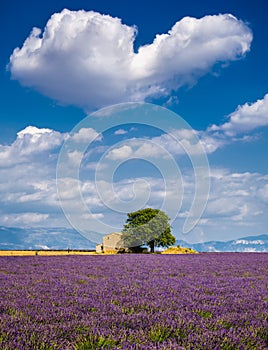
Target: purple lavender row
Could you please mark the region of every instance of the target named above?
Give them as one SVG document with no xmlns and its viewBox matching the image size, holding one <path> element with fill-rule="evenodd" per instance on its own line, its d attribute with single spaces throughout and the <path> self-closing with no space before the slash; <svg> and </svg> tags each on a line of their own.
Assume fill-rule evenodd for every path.
<svg viewBox="0 0 268 350">
<path fill-rule="evenodd" d="M 0 257 L 0 348 L 4 350 L 23 350 L 74 349 L 78 350 L 95 349 L 217 349 L 229 350 L 236 349 L 268 349 L 268 254 L 242 253 L 212 253 L 191 255 L 133 255 L 95 256 L 71 256 L 51 257 L 47 256 L 23 257 Z"/>
</svg>

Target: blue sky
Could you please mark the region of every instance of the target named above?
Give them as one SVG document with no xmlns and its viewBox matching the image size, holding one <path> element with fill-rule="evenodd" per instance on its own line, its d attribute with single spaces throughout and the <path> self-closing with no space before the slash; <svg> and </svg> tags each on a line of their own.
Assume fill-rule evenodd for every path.
<svg viewBox="0 0 268 350">
<path fill-rule="evenodd" d="M 0 86 L 1 90 L 0 121 L 0 225 L 21 227 L 30 226 L 71 226 L 62 213 L 57 195 L 56 172 L 58 156 L 63 143 L 76 135 L 70 131 L 89 114 L 115 103 L 140 102 L 154 103 L 180 115 L 198 136 L 209 161 L 210 179 L 210 190 L 205 211 L 197 226 L 183 238 L 181 232 L 186 217 L 191 214 L 190 207 L 195 191 L 193 170 L 190 163 L 169 137 L 151 127 L 131 124 L 127 114 L 123 114 L 118 125 L 107 131 L 87 148 L 82 160 L 73 152 L 74 157 L 81 160 L 81 185 L 89 213 L 80 213 L 77 217 L 86 227 L 92 219 L 105 222 L 108 230 L 120 230 L 126 217 L 125 213 L 116 212 L 103 203 L 94 185 L 95 168 L 102 158 L 122 162 L 113 181 L 118 195 L 122 200 L 131 201 L 133 181 L 138 181 L 137 198 L 145 190 L 144 183 L 150 184 L 151 196 L 147 204 L 161 208 L 164 189 L 159 170 L 153 163 L 157 154 L 164 157 L 155 145 L 163 147 L 173 156 L 180 168 L 185 189 L 181 207 L 172 224 L 175 236 L 192 242 L 213 239 L 224 240 L 242 236 L 268 233 L 268 165 L 267 160 L 268 138 L 268 49 L 266 44 L 268 39 L 267 4 L 265 0 L 203 0 L 153 2 L 149 1 L 50 1 L 44 2 L 16 0 L 0 4 L 1 22 Z M 81 124 L 82 132 L 76 129 L 77 137 L 81 142 L 96 135 L 98 125 L 93 116 L 88 128 Z M 72 180 L 65 178 L 69 191 L 63 199 L 75 213 L 77 198 L 71 192 Z M 141 138 L 151 153 L 147 161 L 141 155 Z M 180 200 L 173 194 L 169 196 L 176 203 Z M 182 142 L 187 142 L 187 136 L 180 135 Z M 170 123 L 168 111 L 165 125 Z M 97 230 L 97 226 L 89 229 Z"/>
</svg>

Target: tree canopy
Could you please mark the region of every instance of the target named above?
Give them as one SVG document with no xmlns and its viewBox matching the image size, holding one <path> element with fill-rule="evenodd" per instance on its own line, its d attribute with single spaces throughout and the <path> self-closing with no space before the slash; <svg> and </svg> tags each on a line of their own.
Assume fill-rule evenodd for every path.
<svg viewBox="0 0 268 350">
<path fill-rule="evenodd" d="M 169 218 L 166 213 L 158 209 L 146 208 L 134 212 L 128 213 L 128 217 L 122 231 L 122 239 L 124 243 L 127 247 L 135 247 L 140 246 L 145 244 L 150 247 L 151 252 L 154 252 L 154 247 L 167 247 L 175 243 L 175 237 L 171 233 L 171 227 L 169 223 Z"/>
</svg>

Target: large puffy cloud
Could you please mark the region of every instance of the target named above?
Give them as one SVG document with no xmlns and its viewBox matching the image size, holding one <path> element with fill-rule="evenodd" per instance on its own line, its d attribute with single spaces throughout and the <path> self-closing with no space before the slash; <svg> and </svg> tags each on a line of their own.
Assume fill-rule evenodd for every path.
<svg viewBox="0 0 268 350">
<path fill-rule="evenodd" d="M 175 24 L 167 34 L 156 35 L 152 44 L 139 47 L 138 52 L 134 52 L 133 45 L 138 29 L 122 24 L 120 19 L 90 11 L 70 11 L 65 9 L 60 13 L 56 13 L 51 17 L 42 33 L 40 29 L 34 28 L 29 36 L 25 41 L 22 48 L 16 48 L 10 58 L 10 68 L 13 78 L 19 80 L 23 85 L 32 87 L 44 94 L 63 103 L 78 105 L 90 109 L 119 102 L 143 100 L 150 96 L 159 95 L 165 95 L 185 84 L 193 83 L 198 77 L 206 73 L 218 62 L 226 62 L 238 59 L 249 50 L 252 39 L 252 33 L 245 23 L 228 14 L 210 16 L 206 16 L 200 19 L 186 17 Z"/>
</svg>

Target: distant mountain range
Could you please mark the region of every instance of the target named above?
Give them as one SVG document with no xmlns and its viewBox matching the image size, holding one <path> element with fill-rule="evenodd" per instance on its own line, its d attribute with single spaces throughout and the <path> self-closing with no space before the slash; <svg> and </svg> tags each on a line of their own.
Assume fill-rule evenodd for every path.
<svg viewBox="0 0 268 350">
<path fill-rule="evenodd" d="M 88 250 L 95 249 L 96 243 L 92 242 L 81 235 L 74 229 L 62 228 L 16 228 L 0 226 L 0 250 L 31 250 L 54 249 L 58 250 L 65 249 L 83 249 Z"/>
<path fill-rule="evenodd" d="M 268 234 L 264 234 L 262 235 L 245 237 L 227 241 L 209 241 L 207 242 L 190 244 L 182 240 L 177 240 L 175 245 L 179 245 L 183 247 L 188 247 L 193 249 L 199 252 L 268 252 Z"/>
<path fill-rule="evenodd" d="M 87 239 L 81 235 L 76 230 L 69 228 L 16 228 L 0 226 L 0 250 L 30 250 L 55 249 L 59 250 L 64 249 L 81 249 L 90 250 L 95 249 L 96 243 Z M 199 252 L 268 252 L 268 234 L 265 234 L 257 236 L 250 236 L 228 241 L 211 241 L 191 244 L 183 240 L 177 240 L 176 245 L 192 248 Z"/>
</svg>

